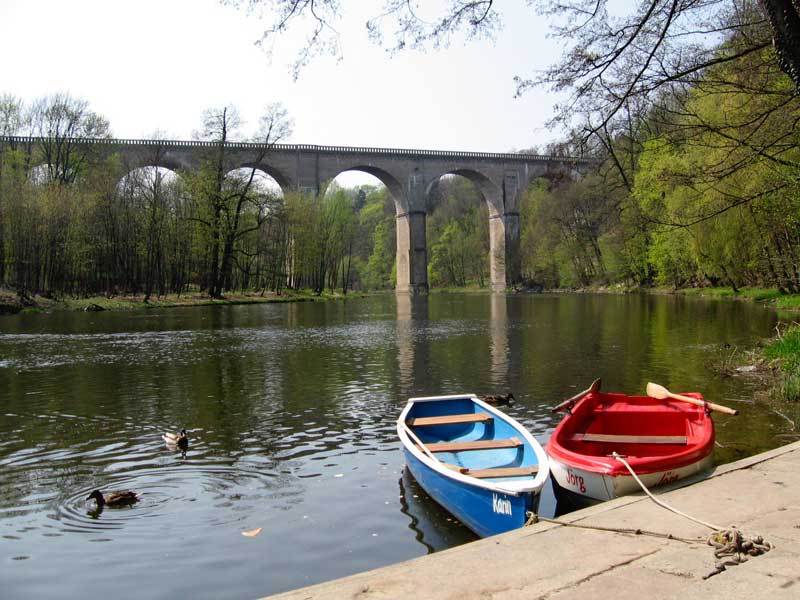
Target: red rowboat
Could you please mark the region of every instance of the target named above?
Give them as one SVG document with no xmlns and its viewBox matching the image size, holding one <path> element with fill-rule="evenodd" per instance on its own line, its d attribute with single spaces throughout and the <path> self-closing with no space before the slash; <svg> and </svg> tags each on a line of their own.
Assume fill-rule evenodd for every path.
<svg viewBox="0 0 800 600">
<path fill-rule="evenodd" d="M 687 401 L 599 392 L 593 385 L 557 426 L 546 447 L 556 492 L 571 492 L 585 499 L 601 501 L 612 499 L 641 489 L 623 463 L 612 456 L 614 452 L 621 455 L 648 488 L 676 481 L 711 467 L 714 442 L 714 425 L 701 395 L 697 393 L 685 394 Z M 699 401 L 697 405 L 689 403 L 690 398 Z"/>
</svg>

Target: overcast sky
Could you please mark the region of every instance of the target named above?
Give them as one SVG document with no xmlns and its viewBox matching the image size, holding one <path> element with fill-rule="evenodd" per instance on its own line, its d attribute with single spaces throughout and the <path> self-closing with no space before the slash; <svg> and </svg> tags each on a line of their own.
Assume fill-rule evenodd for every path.
<svg viewBox="0 0 800 600">
<path fill-rule="evenodd" d="M 368 41 L 363 18 L 374 14 L 353 15 L 336 25 L 342 34 L 343 60 L 321 57 L 304 70 L 296 83 L 288 72 L 294 49 L 291 38 L 282 39 L 271 58 L 254 43 L 265 25 L 257 18 L 213 0 L 138 0 L 132 3 L 113 0 L 0 0 L 0 93 L 9 92 L 27 101 L 62 90 L 89 101 L 92 108 L 109 119 L 116 137 L 148 137 L 158 129 L 175 138 L 187 139 L 199 127 L 202 109 L 234 103 L 246 121 L 243 134 L 253 133 L 264 104 L 277 101 L 285 103 L 296 124 L 290 142 L 300 143 L 505 152 L 546 143 L 557 134 L 542 129 L 555 99 L 542 92 L 530 92 L 515 100 L 513 75 L 528 75 L 555 59 L 557 50 L 546 37 L 545 23 L 521 0 L 506 0 L 505 28 L 496 41 L 456 42 L 449 49 L 391 56 Z M 347 11 L 366 6 L 378 11 L 381 2 L 344 2 Z"/>
</svg>

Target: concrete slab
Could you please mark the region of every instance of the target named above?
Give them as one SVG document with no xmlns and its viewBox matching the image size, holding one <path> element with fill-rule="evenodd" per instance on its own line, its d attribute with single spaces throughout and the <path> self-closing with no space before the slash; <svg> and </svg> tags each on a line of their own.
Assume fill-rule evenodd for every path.
<svg viewBox="0 0 800 600">
<path fill-rule="evenodd" d="M 770 552 L 733 567 L 706 580 L 701 579 L 715 568 L 713 549 L 704 542 L 712 530 L 658 506 L 643 494 L 618 499 L 561 517 L 558 524 L 541 522 L 526 528 L 384 568 L 277 595 L 273 599 L 402 598 L 413 597 L 448 600 L 513 598 L 573 599 L 607 597 L 616 600 L 651 598 L 699 599 L 761 597 L 776 599 L 800 597 L 800 464 L 800 442 L 717 468 L 710 474 L 657 493 L 657 497 L 684 512 L 716 525 L 737 525 L 747 534 L 760 534 L 777 546 Z M 694 542 L 600 530 L 591 527 L 643 529 L 688 538 Z"/>
</svg>

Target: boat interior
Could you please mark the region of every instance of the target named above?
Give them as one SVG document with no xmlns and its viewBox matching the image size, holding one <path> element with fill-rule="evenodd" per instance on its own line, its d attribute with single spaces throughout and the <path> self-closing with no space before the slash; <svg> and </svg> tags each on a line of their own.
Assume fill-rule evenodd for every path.
<svg viewBox="0 0 800 600">
<path fill-rule="evenodd" d="M 607 400 L 578 406 L 570 425 L 560 432 L 559 443 L 565 448 L 582 454 L 594 456 L 607 456 L 615 452 L 623 455 L 636 456 L 645 448 L 647 456 L 664 456 L 673 454 L 681 448 L 702 442 L 706 433 L 707 423 L 702 407 L 680 402 L 668 402 L 647 397 L 632 397 L 606 394 Z"/>
<path fill-rule="evenodd" d="M 538 469 L 538 460 L 534 450 L 511 424 L 487 412 L 469 399 L 464 399 L 415 403 L 408 415 L 406 424 L 429 452 L 448 467 L 463 474 L 482 479 L 504 481 L 534 477 Z"/>
</svg>

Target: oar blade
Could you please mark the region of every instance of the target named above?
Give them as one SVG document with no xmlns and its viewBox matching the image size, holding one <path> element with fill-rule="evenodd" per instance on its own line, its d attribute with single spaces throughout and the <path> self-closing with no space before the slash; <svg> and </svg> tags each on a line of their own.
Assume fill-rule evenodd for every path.
<svg viewBox="0 0 800 600">
<path fill-rule="evenodd" d="M 658 384 L 651 382 L 649 382 L 646 387 L 646 394 L 651 397 L 658 399 L 666 399 L 670 397 L 669 391 L 664 387 Z"/>
</svg>

